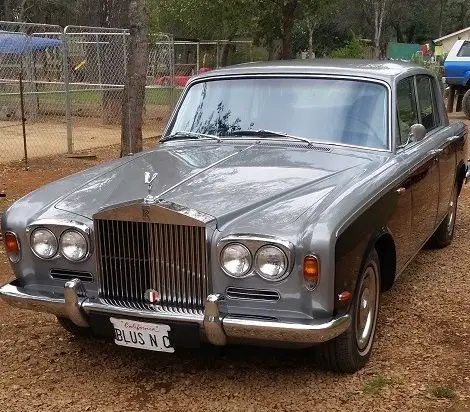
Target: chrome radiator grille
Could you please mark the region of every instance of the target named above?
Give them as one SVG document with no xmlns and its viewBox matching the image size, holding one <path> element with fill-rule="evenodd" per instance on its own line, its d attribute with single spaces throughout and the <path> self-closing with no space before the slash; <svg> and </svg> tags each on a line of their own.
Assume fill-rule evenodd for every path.
<svg viewBox="0 0 470 412">
<path fill-rule="evenodd" d="M 95 226 L 99 280 L 100 282 L 100 297 L 110 304 L 142 310 L 163 310 L 199 313 L 203 311 L 204 301 L 208 294 L 206 231 L 204 227 L 174 225 L 157 223 L 138 222 L 95 219 Z M 160 294 L 161 300 L 157 306 L 148 303 L 144 296 L 148 289 L 156 290 Z"/>
</svg>

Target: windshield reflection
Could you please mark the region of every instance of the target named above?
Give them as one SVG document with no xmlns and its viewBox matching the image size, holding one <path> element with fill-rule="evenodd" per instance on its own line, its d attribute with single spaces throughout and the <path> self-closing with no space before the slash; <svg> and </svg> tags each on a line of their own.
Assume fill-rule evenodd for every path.
<svg viewBox="0 0 470 412">
<path fill-rule="evenodd" d="M 379 149 L 389 149 L 387 121 L 388 94 L 386 87 L 378 83 L 355 80 L 298 78 L 244 78 L 242 79 L 219 79 L 197 83 L 190 87 L 167 135 L 171 135 L 180 132 L 189 132 L 226 137 L 238 131 L 270 130 L 320 142 L 351 145 Z"/>
</svg>

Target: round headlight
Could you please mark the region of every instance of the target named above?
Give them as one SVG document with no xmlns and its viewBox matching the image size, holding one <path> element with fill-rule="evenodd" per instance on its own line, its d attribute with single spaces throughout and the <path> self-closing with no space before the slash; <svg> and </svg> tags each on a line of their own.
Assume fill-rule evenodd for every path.
<svg viewBox="0 0 470 412">
<path fill-rule="evenodd" d="M 38 228 L 33 231 L 31 235 L 31 247 L 33 251 L 39 258 L 46 259 L 50 259 L 56 255 L 58 250 L 58 244 L 56 236 L 49 230 L 44 228 Z"/>
<path fill-rule="evenodd" d="M 66 230 L 62 235 L 60 239 L 60 250 L 62 255 L 66 258 L 71 261 L 79 261 L 85 258 L 88 252 L 88 244 L 86 239 L 83 234 L 77 231 L 73 230 Z"/>
<path fill-rule="evenodd" d="M 221 253 L 221 265 L 225 272 L 230 276 L 239 278 L 245 276 L 249 271 L 252 265 L 252 257 L 250 251 L 244 245 L 236 243 L 232 243 L 224 247 Z"/>
<path fill-rule="evenodd" d="M 255 258 L 255 266 L 257 271 L 261 277 L 269 281 L 276 281 L 281 280 L 286 273 L 288 265 L 288 261 L 284 252 L 279 247 L 268 245 L 260 248 L 257 252 Z"/>
</svg>

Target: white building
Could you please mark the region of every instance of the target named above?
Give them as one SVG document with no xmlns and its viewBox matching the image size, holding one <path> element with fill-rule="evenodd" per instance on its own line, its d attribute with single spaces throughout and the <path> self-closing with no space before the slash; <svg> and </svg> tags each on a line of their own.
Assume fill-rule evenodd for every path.
<svg viewBox="0 0 470 412">
<path fill-rule="evenodd" d="M 447 35 L 440 38 L 434 40 L 435 46 L 441 46 L 436 48 L 436 55 L 445 55 L 449 53 L 456 41 L 461 40 L 470 40 L 470 27 L 461 30 Z"/>
</svg>

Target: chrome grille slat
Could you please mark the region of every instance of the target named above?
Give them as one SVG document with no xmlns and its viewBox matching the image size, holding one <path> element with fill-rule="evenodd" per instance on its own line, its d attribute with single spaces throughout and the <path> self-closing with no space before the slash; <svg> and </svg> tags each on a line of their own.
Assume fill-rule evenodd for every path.
<svg viewBox="0 0 470 412">
<path fill-rule="evenodd" d="M 95 219 L 95 227 L 98 258 L 98 273 L 100 297 L 110 304 L 133 309 L 154 311 L 163 310 L 182 313 L 202 313 L 205 298 L 208 294 L 206 229 L 203 227 L 156 223 Z M 161 301 L 157 307 L 145 301 L 144 294 L 147 289 L 155 289 L 160 293 Z"/>
</svg>

